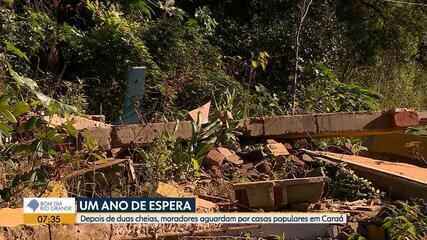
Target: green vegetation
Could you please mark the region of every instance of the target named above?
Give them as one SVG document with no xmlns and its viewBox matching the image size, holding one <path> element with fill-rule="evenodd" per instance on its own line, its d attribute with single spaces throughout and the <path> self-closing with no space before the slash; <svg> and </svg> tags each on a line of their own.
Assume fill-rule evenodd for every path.
<svg viewBox="0 0 427 240">
<path fill-rule="evenodd" d="M 18 74 L 35 80 L 44 94 L 75 106 L 81 112 L 106 115 L 109 121 L 119 120 L 126 80 L 126 73 L 129 66 L 147 66 L 146 89 L 143 104 L 144 120 L 182 119 L 187 111 L 227 91 L 233 92 L 237 100 L 236 108 L 241 109 L 241 114 L 234 117 L 282 114 L 291 113 L 292 95 L 296 93 L 295 104 L 296 112 L 324 112 L 366 110 L 394 107 L 424 107 L 426 103 L 424 93 L 427 87 L 425 79 L 426 48 L 425 33 L 427 29 L 426 8 L 409 5 L 366 0 L 349 1 L 345 0 L 335 1 L 325 0 L 313 2 L 301 27 L 299 42 L 300 53 L 296 69 L 297 79 L 295 90 L 293 84 L 295 57 L 295 30 L 301 16 L 302 2 L 288 1 L 194 1 L 186 0 L 175 3 L 149 0 L 123 1 L 75 1 L 67 0 L 48 3 L 41 1 L 29 2 L 16 0 L 4 2 L 0 10 L 0 50 L 2 65 L 0 73 L 3 80 L 9 78 L 6 63 L 10 64 Z"/>
</svg>

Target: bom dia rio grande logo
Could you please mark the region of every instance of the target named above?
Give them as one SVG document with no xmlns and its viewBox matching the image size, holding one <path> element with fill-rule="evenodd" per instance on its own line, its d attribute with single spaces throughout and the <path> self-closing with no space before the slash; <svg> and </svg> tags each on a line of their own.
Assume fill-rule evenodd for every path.
<svg viewBox="0 0 427 240">
<path fill-rule="evenodd" d="M 24 198 L 24 213 L 76 213 L 76 204 L 74 198 Z"/>
<path fill-rule="evenodd" d="M 40 205 L 37 199 L 33 199 L 27 204 L 27 208 L 28 207 L 33 210 L 34 213 Z"/>
</svg>

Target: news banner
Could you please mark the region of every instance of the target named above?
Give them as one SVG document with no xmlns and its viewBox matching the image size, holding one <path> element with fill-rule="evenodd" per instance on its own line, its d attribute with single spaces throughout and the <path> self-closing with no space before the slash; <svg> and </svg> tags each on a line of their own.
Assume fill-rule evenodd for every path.
<svg viewBox="0 0 427 240">
<path fill-rule="evenodd" d="M 342 224 L 347 222 L 347 215 L 343 213 L 303 212 L 242 212 L 204 213 L 196 212 L 197 208 L 195 198 L 147 198 L 142 198 L 24 198 L 24 223 L 32 225 L 43 224 L 114 224 L 125 223 L 148 224 L 204 224 L 208 223 L 221 224 Z"/>
</svg>

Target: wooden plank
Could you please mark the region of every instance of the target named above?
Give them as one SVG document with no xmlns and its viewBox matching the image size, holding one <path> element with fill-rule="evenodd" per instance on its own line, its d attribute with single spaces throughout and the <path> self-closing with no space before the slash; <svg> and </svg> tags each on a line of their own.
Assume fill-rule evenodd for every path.
<svg viewBox="0 0 427 240">
<path fill-rule="evenodd" d="M 339 154 L 327 152 L 313 151 L 309 151 L 309 153 L 324 157 L 336 162 L 344 162 L 360 176 L 370 180 L 377 186 L 390 194 L 390 197 L 398 199 L 422 198 L 427 200 L 427 168 L 424 168 L 409 164 L 383 161 L 354 155 Z"/>
</svg>

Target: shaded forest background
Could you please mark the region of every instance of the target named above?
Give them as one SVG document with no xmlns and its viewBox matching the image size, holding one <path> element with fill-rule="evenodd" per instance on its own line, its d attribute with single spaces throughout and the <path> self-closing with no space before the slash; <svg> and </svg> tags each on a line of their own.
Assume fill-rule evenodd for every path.
<svg viewBox="0 0 427 240">
<path fill-rule="evenodd" d="M 209 100 L 213 100 L 217 110 L 229 110 L 237 117 L 298 113 L 374 110 L 396 107 L 414 107 L 420 109 L 427 107 L 427 9 L 425 5 L 408 4 L 375 0 L 268 0 L 179 0 L 175 1 L 137 0 L 94 1 L 76 0 L 1 0 L 0 17 L 0 91 L 7 94 L 15 93 L 13 72 L 34 80 L 44 94 L 76 107 L 79 112 L 91 114 L 106 114 L 108 122 L 120 120 L 127 69 L 131 66 L 147 66 L 146 89 L 143 104 L 143 116 L 145 120 L 154 120 L 183 118 L 187 111 L 197 107 Z M 299 53 L 296 59 L 296 46 L 299 45 Z"/>
</svg>

